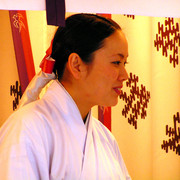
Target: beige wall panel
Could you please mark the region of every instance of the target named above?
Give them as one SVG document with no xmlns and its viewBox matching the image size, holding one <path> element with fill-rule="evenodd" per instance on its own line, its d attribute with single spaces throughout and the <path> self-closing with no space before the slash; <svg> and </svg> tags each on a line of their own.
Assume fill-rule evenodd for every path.
<svg viewBox="0 0 180 180">
<path fill-rule="evenodd" d="M 128 123 L 128 119 L 122 116 L 122 109 L 124 108 L 125 102 L 121 99 L 116 107 L 112 108 L 112 131 L 115 136 L 116 137 L 129 172 L 133 179 L 152 179 L 152 169 L 151 164 L 152 160 L 151 141 L 151 99 L 148 105 L 147 117 L 143 120 L 139 115 L 137 122 L 137 130 L 133 126 Z M 129 45 L 129 55 L 127 67 L 127 71 L 132 73 L 139 77 L 138 87 L 139 87 L 143 84 L 149 92 L 151 89 L 151 40 L 149 35 L 151 32 L 151 21 L 149 17 L 135 16 L 135 19 L 129 18 L 125 16 L 121 15 L 113 15 L 112 17 L 115 21 L 119 23 L 127 37 Z M 130 88 L 126 86 L 124 82 L 124 86 L 123 90 L 130 96 Z"/>
<path fill-rule="evenodd" d="M 177 65 L 174 69 L 173 65 L 169 61 L 169 55 L 173 53 L 168 48 L 168 57 L 162 56 L 162 47 L 158 52 L 155 47 L 152 50 L 152 83 L 152 122 L 153 138 L 152 136 L 153 142 L 152 146 L 153 154 L 153 179 L 156 180 L 162 179 L 165 180 L 171 180 L 169 179 L 178 180 L 180 177 L 180 157 L 174 151 L 169 149 L 167 154 L 165 150 L 161 149 L 161 145 L 163 144 L 163 140 L 167 140 L 172 138 L 166 135 L 166 124 L 170 127 L 174 128 L 173 119 L 173 115 L 180 111 L 180 65 Z M 152 29 L 152 39 L 156 39 L 156 35 L 158 32 L 158 22 L 162 23 L 165 30 L 165 22 L 166 18 L 153 18 Z M 174 26 L 178 21 L 180 24 L 180 19 L 174 19 Z M 178 48 L 179 63 L 180 64 L 180 48 Z M 171 39 L 173 39 L 174 35 L 170 35 Z"/>
<path fill-rule="evenodd" d="M 9 12 L 4 10 L 0 10 L 0 35 L 1 33 L 0 40 L 0 54 L 1 58 L 0 63 L 0 71 L 1 75 L 0 80 L 0 127 L 3 123 L 13 111 L 13 104 L 14 96 L 10 96 L 10 86 L 15 84 L 16 81 L 19 81 L 16 63 L 14 48 L 12 36 L 11 27 L 9 17 Z"/>
</svg>

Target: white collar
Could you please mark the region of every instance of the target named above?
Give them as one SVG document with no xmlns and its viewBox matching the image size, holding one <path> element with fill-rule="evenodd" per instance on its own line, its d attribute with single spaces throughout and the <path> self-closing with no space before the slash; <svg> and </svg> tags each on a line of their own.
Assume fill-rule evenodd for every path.
<svg viewBox="0 0 180 180">
<path fill-rule="evenodd" d="M 44 98 L 48 100 L 48 102 L 49 102 L 53 103 L 61 114 L 63 118 L 66 122 L 70 128 L 73 134 L 76 138 L 82 150 L 83 151 L 86 139 L 87 133 L 92 133 L 92 120 L 91 111 L 89 112 L 85 125 L 84 123 L 79 110 L 74 100 L 63 86 L 58 80 L 55 80 L 50 86 L 44 96 Z"/>
</svg>

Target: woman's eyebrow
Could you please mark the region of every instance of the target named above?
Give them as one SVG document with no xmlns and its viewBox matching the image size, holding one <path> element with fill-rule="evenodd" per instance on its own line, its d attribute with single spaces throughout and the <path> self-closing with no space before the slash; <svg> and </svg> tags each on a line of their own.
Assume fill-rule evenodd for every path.
<svg viewBox="0 0 180 180">
<path fill-rule="evenodd" d="M 126 57 L 125 55 L 121 53 L 116 53 L 118 54 L 115 54 L 109 57 L 118 57 L 122 59 L 127 58 L 128 58 L 128 54 Z"/>
<path fill-rule="evenodd" d="M 120 53 L 116 54 L 122 58 L 126 58 L 128 57 L 128 54 L 126 57 L 122 54 Z"/>
</svg>

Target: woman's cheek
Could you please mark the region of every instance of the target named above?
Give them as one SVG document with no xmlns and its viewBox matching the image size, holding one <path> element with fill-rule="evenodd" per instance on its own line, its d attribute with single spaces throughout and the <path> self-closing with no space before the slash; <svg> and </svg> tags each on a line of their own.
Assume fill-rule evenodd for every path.
<svg viewBox="0 0 180 180">
<path fill-rule="evenodd" d="M 116 80 L 118 77 L 118 71 L 114 69 L 112 69 L 110 70 L 109 68 L 108 75 L 106 75 L 114 80 Z"/>
</svg>

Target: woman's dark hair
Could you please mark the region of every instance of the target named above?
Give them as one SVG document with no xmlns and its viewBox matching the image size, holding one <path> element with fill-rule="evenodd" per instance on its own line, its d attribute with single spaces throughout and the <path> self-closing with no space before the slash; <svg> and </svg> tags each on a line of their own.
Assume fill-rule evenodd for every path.
<svg viewBox="0 0 180 180">
<path fill-rule="evenodd" d="M 76 53 L 80 56 L 83 61 L 87 63 L 91 62 L 93 54 L 93 52 L 99 49 L 103 46 L 104 39 L 108 37 L 112 34 L 117 30 L 121 30 L 120 26 L 112 20 L 104 17 L 93 14 L 76 14 L 67 18 L 65 23 L 65 27 L 59 27 L 56 32 L 54 38 L 52 48 L 52 52 L 51 57 L 56 60 L 54 68 L 54 72 L 57 76 L 59 80 L 62 78 L 65 66 L 69 56 L 72 53 Z"/>
</svg>

